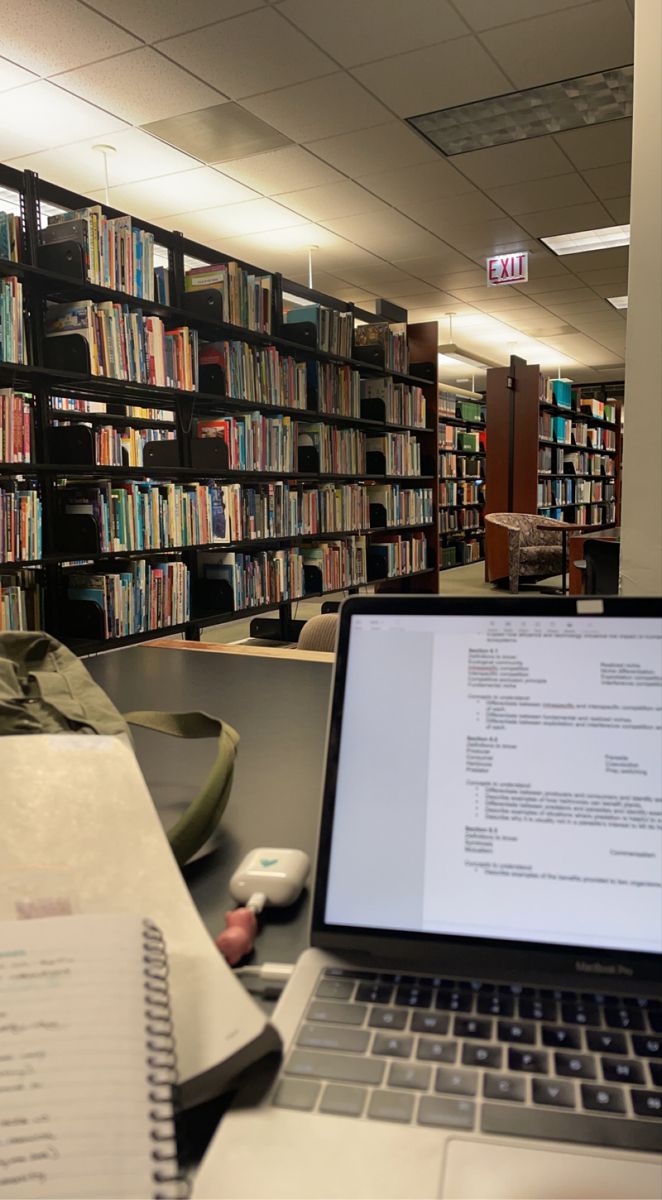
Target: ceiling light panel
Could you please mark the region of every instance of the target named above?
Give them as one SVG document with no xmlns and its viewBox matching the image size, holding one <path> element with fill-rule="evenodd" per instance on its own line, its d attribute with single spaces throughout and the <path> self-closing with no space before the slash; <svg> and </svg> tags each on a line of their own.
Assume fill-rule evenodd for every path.
<svg viewBox="0 0 662 1200">
<path fill-rule="evenodd" d="M 628 306 L 628 295 L 621 295 L 623 296 L 611 297 L 607 297 L 608 303 L 618 310 L 627 310 Z"/>
<path fill-rule="evenodd" d="M 629 246 L 630 238 L 630 224 L 625 225 L 616 225 L 600 229 L 587 230 L 541 238 L 542 242 L 557 255 L 561 256 L 566 255 Z"/>
<path fill-rule="evenodd" d="M 580 77 L 407 118 L 408 122 L 448 156 L 583 127 L 596 125 L 632 115 L 633 66 L 625 66 Z"/>
</svg>

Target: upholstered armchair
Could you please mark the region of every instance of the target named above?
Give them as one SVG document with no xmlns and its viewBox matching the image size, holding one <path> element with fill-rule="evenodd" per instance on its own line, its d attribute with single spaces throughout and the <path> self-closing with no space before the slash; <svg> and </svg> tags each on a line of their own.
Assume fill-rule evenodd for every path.
<svg viewBox="0 0 662 1200">
<path fill-rule="evenodd" d="M 567 523 L 533 514 L 511 513 L 492 513 L 485 517 L 486 526 L 491 525 L 507 529 L 509 585 L 511 593 L 518 593 L 521 579 L 526 578 L 529 582 L 562 573 L 564 568 L 563 535 L 570 527 Z"/>
</svg>

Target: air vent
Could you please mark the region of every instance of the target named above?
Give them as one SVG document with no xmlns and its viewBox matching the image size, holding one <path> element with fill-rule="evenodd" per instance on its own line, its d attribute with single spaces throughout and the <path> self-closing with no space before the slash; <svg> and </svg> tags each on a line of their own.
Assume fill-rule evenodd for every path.
<svg viewBox="0 0 662 1200">
<path fill-rule="evenodd" d="M 633 109 L 633 66 L 628 65 L 588 75 L 407 118 L 408 123 L 447 156 L 603 123 L 631 116 Z"/>
<path fill-rule="evenodd" d="M 290 139 L 234 102 L 227 102 L 144 125 L 140 127 L 170 145 L 206 163 L 221 163 L 280 148 L 291 143 Z"/>
</svg>

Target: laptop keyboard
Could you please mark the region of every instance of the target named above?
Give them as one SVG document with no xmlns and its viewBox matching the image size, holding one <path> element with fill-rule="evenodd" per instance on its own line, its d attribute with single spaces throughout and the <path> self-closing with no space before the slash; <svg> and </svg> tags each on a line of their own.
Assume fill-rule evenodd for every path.
<svg viewBox="0 0 662 1200">
<path fill-rule="evenodd" d="M 272 1100 L 279 1107 L 369 1119 L 651 1151 L 662 1150 L 662 1001 L 422 976 L 327 968 L 319 979 Z"/>
</svg>

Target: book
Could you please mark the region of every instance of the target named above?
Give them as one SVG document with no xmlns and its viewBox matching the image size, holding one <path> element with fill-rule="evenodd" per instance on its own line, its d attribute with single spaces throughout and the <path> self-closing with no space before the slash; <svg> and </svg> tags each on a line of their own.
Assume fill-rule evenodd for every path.
<svg viewBox="0 0 662 1200">
<path fill-rule="evenodd" d="M 8 389 L 0 389 L 0 462 L 23 463 L 29 462 L 31 457 L 31 402 L 27 395 Z"/>
<path fill-rule="evenodd" d="M 0 1194 L 48 1199 L 62 1195 L 72 1200 L 101 1197 L 142 1199 L 162 1193 L 184 1195 L 177 1159 L 174 1119 L 175 1049 L 170 1027 L 167 978 L 167 956 L 161 932 L 154 923 L 135 914 L 45 916 L 27 920 L 0 921 L 0 991 L 2 995 L 2 1087 L 0 1091 Z"/>
<path fill-rule="evenodd" d="M 0 569 L 0 631 L 14 631 L 37 630 L 43 628 L 43 607 L 44 601 L 43 586 L 39 575 L 36 571 L 28 569 L 16 569 L 10 573 Z"/>
<path fill-rule="evenodd" d="M 3 738 L 3 835 L 0 851 L 0 920 L 57 913 L 70 919 L 70 914 L 128 913 L 151 919 L 163 933 L 167 953 L 170 1003 L 179 1077 L 179 1105 L 186 1107 L 205 1101 L 229 1086 L 239 1072 L 279 1045 L 279 1038 L 218 951 L 197 910 L 174 857 L 133 752 L 120 738 L 60 734 L 39 736 L 38 769 L 35 769 L 35 739 L 18 736 Z M 146 1081 L 142 1058 L 136 1057 L 142 1087 Z M 106 1059 L 106 1072 L 113 1070 L 113 1058 Z M 119 1194 L 110 1190 L 99 1194 L 115 1197 Z M 104 1072 L 97 1082 L 103 1092 Z"/>
<path fill-rule="evenodd" d="M 67 576 L 67 597 L 73 601 L 94 603 L 100 609 L 103 620 L 102 639 L 127 637 L 156 628 L 186 623 L 190 616 L 190 573 L 186 564 L 178 560 L 152 561 L 134 560 L 117 569 L 100 574 L 91 572 L 73 573 Z"/>
<path fill-rule="evenodd" d="M 83 209 L 66 211 L 49 216 L 47 225 L 41 232 L 42 243 L 49 244 L 72 240 L 80 242 L 83 246 L 87 280 L 93 283 L 148 300 L 155 300 L 154 255 L 154 235 L 134 225 L 131 217 L 127 215 L 111 218 L 106 217 L 99 204 Z M 161 277 L 162 290 L 164 285 Z"/>
<path fill-rule="evenodd" d="M 222 318 L 225 323 L 243 326 L 254 331 L 269 333 L 272 327 L 272 279 L 270 275 L 246 270 L 233 260 L 189 269 L 185 277 L 185 291 L 192 291 L 211 288 L 220 291 L 222 307 Z"/>
<path fill-rule="evenodd" d="M 372 322 L 356 325 L 354 332 L 354 345 L 359 357 L 366 348 L 379 348 L 384 367 L 395 372 L 407 373 L 409 366 L 409 358 L 407 342 L 407 327 L 405 323 Z"/>
<path fill-rule="evenodd" d="M 42 552 L 42 505 L 40 495 L 34 483 L 17 477 L 13 479 L 0 479 L 0 563 L 40 559 Z"/>
<path fill-rule="evenodd" d="M 0 212 L 0 259 L 15 261 L 21 261 L 21 224 L 20 217 L 16 214 L 5 212 Z"/>
<path fill-rule="evenodd" d="M 10 276 L 0 279 L 0 361 L 10 363 L 27 364 L 27 350 L 23 309 L 23 294 L 22 283 L 17 277 Z"/>
<path fill-rule="evenodd" d="M 112 301 L 96 302 L 85 300 L 80 302 L 48 305 L 46 315 L 46 333 L 48 339 L 74 334 L 82 334 L 89 346 L 90 371 L 92 375 L 190 391 L 198 390 L 198 331 L 185 327 L 168 331 L 159 317 L 144 316 L 140 310 L 132 311 L 126 306 Z"/>
<path fill-rule="evenodd" d="M 316 349 L 343 357 L 351 357 L 352 346 L 353 316 L 352 311 L 344 311 L 314 303 L 307 305 L 295 305 L 285 313 L 285 324 L 290 326 L 305 323 L 314 324 L 316 331 Z"/>
</svg>

